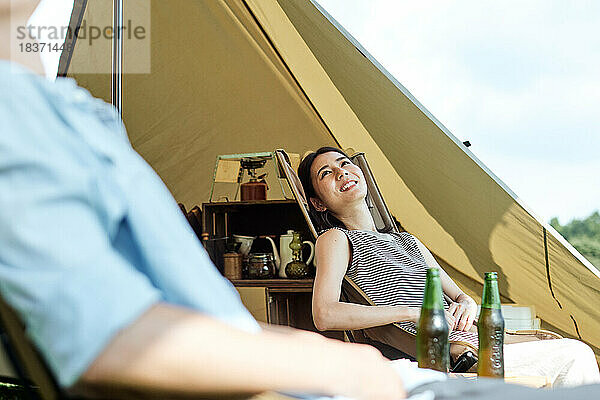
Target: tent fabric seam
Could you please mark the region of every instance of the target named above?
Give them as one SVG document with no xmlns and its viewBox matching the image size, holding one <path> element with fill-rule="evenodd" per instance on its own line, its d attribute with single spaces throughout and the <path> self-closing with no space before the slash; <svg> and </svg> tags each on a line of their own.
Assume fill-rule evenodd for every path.
<svg viewBox="0 0 600 400">
<path fill-rule="evenodd" d="M 547 236 L 547 231 L 543 227 L 545 260 L 548 285 L 552 296 L 558 305 L 561 310 L 564 309 L 562 305 L 555 295 L 552 285 L 550 273 L 549 257 L 548 253 Z M 577 322 L 572 314 L 568 313 L 572 321 L 577 335 L 580 340 L 582 339 Z"/>
<path fill-rule="evenodd" d="M 545 263 L 548 286 L 552 296 L 557 303 L 560 309 L 561 309 L 562 311 L 563 307 L 559 300 L 557 299 L 552 286 L 551 278 L 550 274 L 549 257 L 548 253 L 547 236 L 547 232 L 545 228 L 543 228 L 544 242 Z"/>
</svg>

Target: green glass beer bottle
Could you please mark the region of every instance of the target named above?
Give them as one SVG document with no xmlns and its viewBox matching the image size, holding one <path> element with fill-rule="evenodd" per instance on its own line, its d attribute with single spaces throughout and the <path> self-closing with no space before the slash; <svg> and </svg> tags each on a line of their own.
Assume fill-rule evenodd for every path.
<svg viewBox="0 0 600 400">
<path fill-rule="evenodd" d="M 417 332 L 417 359 L 419 368 L 425 368 L 432 369 L 444 372 L 448 372 L 449 366 L 449 340 L 448 342 L 449 329 L 445 315 L 442 297 L 442 289 L 439 269 L 430 267 L 427 271 L 426 283 L 423 302 Z"/>
<path fill-rule="evenodd" d="M 503 355 L 504 333 L 505 322 L 502 316 L 500 299 L 496 272 L 486 272 L 482 298 L 481 310 L 477 325 L 479 342 L 477 376 L 504 378 L 504 360 Z"/>
</svg>

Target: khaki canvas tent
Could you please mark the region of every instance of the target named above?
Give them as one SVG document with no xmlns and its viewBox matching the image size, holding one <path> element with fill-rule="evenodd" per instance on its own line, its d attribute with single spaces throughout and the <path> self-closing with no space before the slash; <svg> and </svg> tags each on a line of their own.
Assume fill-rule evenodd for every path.
<svg viewBox="0 0 600 400">
<path fill-rule="evenodd" d="M 300 154 L 323 145 L 335 145 L 365 152 L 389 208 L 405 229 L 420 238 L 433 252 L 452 277 L 476 299 L 480 296 L 483 271 L 498 271 L 503 301 L 534 305 L 543 327 L 586 341 L 600 355 L 600 272 L 521 202 L 519 198 L 434 117 L 353 38 L 313 0 L 156 0 L 145 2 L 151 14 L 151 41 L 150 74 L 124 74 L 123 87 L 123 116 L 132 144 L 160 175 L 177 200 L 188 206 L 207 201 L 216 155 L 266 151 L 281 148 Z M 61 71 L 73 77 L 95 95 L 110 101 L 111 75 L 104 73 L 76 73 L 87 66 L 111 63 L 111 45 L 87 47 L 79 40 L 72 54 L 61 59 Z M 111 24 L 111 1 L 89 0 L 82 20 L 102 25 Z M 144 57 L 124 47 L 125 73 Z M 125 18 L 140 11 L 125 6 Z"/>
</svg>

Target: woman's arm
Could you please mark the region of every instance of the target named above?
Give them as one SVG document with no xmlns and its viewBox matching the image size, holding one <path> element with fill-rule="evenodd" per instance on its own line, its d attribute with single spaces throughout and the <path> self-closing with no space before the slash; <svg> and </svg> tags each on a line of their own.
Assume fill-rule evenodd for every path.
<svg viewBox="0 0 600 400">
<path fill-rule="evenodd" d="M 477 304 L 471 297 L 464 293 L 441 267 L 430 251 L 426 248 L 422 242 L 415 237 L 416 243 L 424 258 L 428 267 L 434 267 L 440 269 L 440 276 L 444 293 L 452 300 L 448 311 L 455 319 L 452 329 L 467 331 L 472 327 L 477 311 Z"/>
<path fill-rule="evenodd" d="M 81 393 L 91 392 L 102 393 L 102 387 L 111 391 L 126 390 L 142 393 L 164 393 L 171 397 L 175 395 L 250 393 L 275 390 L 334 395 L 338 394 L 360 399 L 395 399 L 403 397 L 402 383 L 398 375 L 377 350 L 368 346 L 347 344 L 312 333 L 289 330 L 290 334 L 271 332 L 247 333 L 233 328 L 218 321 L 185 308 L 164 304 L 157 304 L 117 335 L 81 377 L 75 391 Z"/>
<path fill-rule="evenodd" d="M 344 233 L 335 228 L 324 233 L 317 239 L 315 260 L 317 269 L 314 285 L 312 309 L 315 326 L 320 330 L 334 330 L 361 329 L 378 326 L 400 321 L 417 321 L 420 313 L 420 309 L 400 306 L 368 306 L 343 302 L 339 302 L 342 283 L 351 255 L 348 239 Z"/>
</svg>

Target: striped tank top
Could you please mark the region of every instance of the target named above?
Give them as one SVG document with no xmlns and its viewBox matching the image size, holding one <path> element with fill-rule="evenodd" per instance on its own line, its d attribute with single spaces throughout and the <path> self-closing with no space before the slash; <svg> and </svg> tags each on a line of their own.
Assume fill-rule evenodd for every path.
<svg viewBox="0 0 600 400">
<path fill-rule="evenodd" d="M 372 231 L 350 230 L 334 228 L 344 232 L 349 241 L 351 249 L 351 259 L 346 273 L 376 305 L 403 306 L 420 308 L 422 304 L 426 280 L 427 265 L 414 237 L 407 232 L 399 233 L 381 233 Z M 467 342 L 477 347 L 478 341 L 477 334 L 472 332 L 452 331 L 449 335 L 449 341 Z M 416 335 L 416 324 L 409 321 L 397 322 L 401 328 L 410 333 Z M 445 309 L 450 307 L 445 297 L 443 300 Z"/>
</svg>

